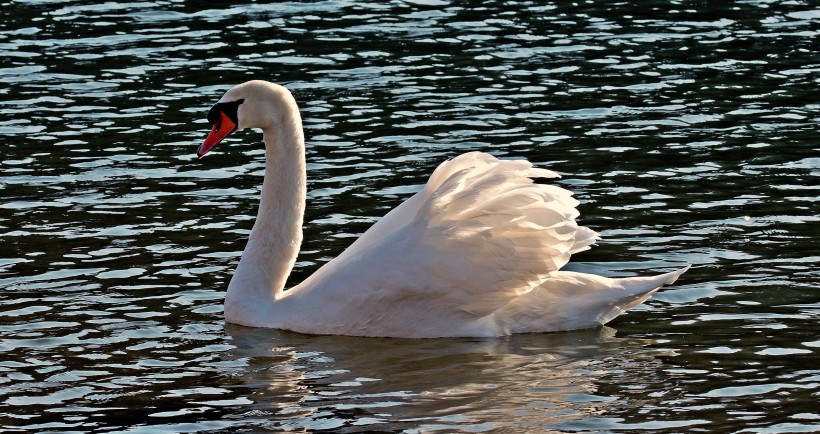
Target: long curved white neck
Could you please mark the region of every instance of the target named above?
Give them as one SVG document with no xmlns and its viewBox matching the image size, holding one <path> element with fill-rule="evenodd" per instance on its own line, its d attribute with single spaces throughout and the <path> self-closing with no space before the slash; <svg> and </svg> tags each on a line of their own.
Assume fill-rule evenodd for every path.
<svg viewBox="0 0 820 434">
<path fill-rule="evenodd" d="M 286 280 L 295 262 L 302 239 L 302 227 L 306 197 L 306 169 L 304 140 L 301 118 L 296 104 L 291 100 L 283 117 L 263 129 L 266 165 L 258 214 L 239 264 L 229 285 L 225 303 L 225 314 L 227 319 L 236 316 L 247 317 L 250 311 L 271 309 L 272 303 L 282 295 Z"/>
</svg>

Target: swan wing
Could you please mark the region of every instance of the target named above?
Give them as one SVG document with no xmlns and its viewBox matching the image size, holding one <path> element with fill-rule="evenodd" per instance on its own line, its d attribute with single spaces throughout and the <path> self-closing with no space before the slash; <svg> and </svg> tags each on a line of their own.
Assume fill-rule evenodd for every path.
<svg viewBox="0 0 820 434">
<path fill-rule="evenodd" d="M 567 263 L 574 248 L 587 242 L 592 231 L 580 229 L 576 222 L 578 203 L 567 190 L 554 186 L 533 183 L 533 177 L 558 177 L 554 172 L 535 168 L 526 160 L 501 160 L 484 153 L 469 153 L 442 164 L 433 174 L 425 189 L 426 197 L 419 209 L 416 220 L 424 223 L 420 238 L 426 246 L 435 245 L 425 256 L 425 270 L 434 279 L 448 289 L 461 310 L 481 317 L 493 312 L 517 296 L 534 288 Z"/>
<path fill-rule="evenodd" d="M 566 189 L 532 182 L 535 177 L 558 177 L 553 171 L 535 168 L 526 160 L 500 160 L 486 153 L 467 153 L 443 163 L 436 169 L 423 189 L 376 224 L 344 252 L 290 292 L 302 299 L 301 306 L 311 306 L 310 318 L 299 331 L 325 333 L 402 336 L 495 335 L 497 330 L 468 330 L 464 327 L 494 327 L 476 320 L 491 314 L 517 297 L 537 287 L 568 262 L 571 253 L 585 249 L 598 238 L 595 232 L 577 225 L 577 202 Z"/>
<path fill-rule="evenodd" d="M 402 228 L 419 218 L 418 214 L 422 206 L 429 205 L 432 197 L 443 183 L 456 175 L 463 177 L 466 172 L 486 169 L 497 165 L 501 161 L 490 155 L 478 151 L 464 154 L 440 164 L 430 177 L 422 190 L 386 214 L 357 239 L 351 248 L 360 248 L 384 237 L 394 231 Z M 553 178 L 560 177 L 557 173 L 543 169 L 531 168 L 530 176 L 536 177 Z"/>
</svg>

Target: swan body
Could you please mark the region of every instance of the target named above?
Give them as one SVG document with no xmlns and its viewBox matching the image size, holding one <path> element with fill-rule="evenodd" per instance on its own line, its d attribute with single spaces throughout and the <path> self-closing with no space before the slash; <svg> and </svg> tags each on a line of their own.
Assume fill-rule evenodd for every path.
<svg viewBox="0 0 820 434">
<path fill-rule="evenodd" d="M 663 285 L 673 283 L 688 267 L 652 277 L 610 278 L 561 270 L 572 254 L 588 249 L 599 237 L 597 233 L 576 223 L 578 203 L 567 190 L 554 186 L 533 183 L 533 178 L 555 178 L 557 173 L 534 167 L 526 160 L 500 160 L 486 153 L 470 152 L 440 164 L 422 190 L 384 216 L 348 248 L 294 288 L 284 291 L 285 281 L 294 264 L 301 243 L 306 194 L 306 169 L 302 123 L 296 103 L 287 88 L 257 79 L 231 88 L 208 113 L 213 129 L 197 152 L 200 158 L 232 131 L 248 128 L 261 128 L 266 146 L 266 166 L 258 214 L 245 249 L 227 290 L 224 311 L 226 321 L 246 326 L 284 329 L 305 333 L 418 338 L 503 336 L 514 333 L 559 331 L 599 326 L 647 299 Z"/>
</svg>

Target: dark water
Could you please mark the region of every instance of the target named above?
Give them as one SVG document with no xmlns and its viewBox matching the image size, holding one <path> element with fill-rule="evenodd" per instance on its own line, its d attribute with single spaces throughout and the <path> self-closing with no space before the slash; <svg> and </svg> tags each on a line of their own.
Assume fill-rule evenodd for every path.
<svg viewBox="0 0 820 434">
<path fill-rule="evenodd" d="M 688 431 L 787 432 L 820 430 L 820 308 L 818 228 L 819 8 L 808 1 L 681 2 L 457 2 L 423 0 L 368 3 L 344 1 L 272 4 L 180 1 L 118 2 L 4 1 L 0 12 L 0 431 L 187 432 L 214 430 L 447 432 Z M 239 133 L 201 161 L 193 153 L 207 132 L 206 111 L 232 84 L 261 77 L 290 86 L 302 107 L 308 142 L 310 192 L 305 244 L 291 282 L 299 281 L 340 251 L 377 218 L 416 190 L 438 163 L 462 152 L 481 149 L 503 157 L 524 157 L 564 174 L 560 184 L 577 192 L 584 223 L 605 236 L 595 249 L 577 256 L 572 268 L 616 277 L 695 264 L 677 284 L 605 329 L 493 339 L 407 340 L 316 337 L 224 325 L 221 300 L 254 218 L 263 165 L 261 134 Z"/>
</svg>

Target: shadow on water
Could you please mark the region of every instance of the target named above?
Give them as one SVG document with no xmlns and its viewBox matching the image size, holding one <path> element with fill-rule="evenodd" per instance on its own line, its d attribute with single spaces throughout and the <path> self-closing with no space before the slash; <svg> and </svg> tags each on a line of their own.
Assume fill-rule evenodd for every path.
<svg viewBox="0 0 820 434">
<path fill-rule="evenodd" d="M 518 335 L 501 339 L 433 339 L 421 340 L 365 338 L 330 336 L 310 336 L 287 332 L 227 325 L 226 330 L 236 348 L 224 354 L 228 359 L 242 361 L 245 366 L 233 373 L 238 387 L 249 389 L 248 397 L 253 403 L 250 407 L 265 417 L 256 422 L 270 429 L 300 428 L 325 429 L 354 431 L 362 428 L 385 430 L 411 429 L 469 430 L 557 428 L 574 421 L 590 419 L 602 414 L 610 407 L 628 405 L 618 397 L 599 394 L 600 385 L 616 374 L 622 383 L 628 376 L 636 384 L 643 383 L 667 351 L 645 349 L 646 341 L 616 338 L 614 329 L 608 327 L 566 333 Z"/>
</svg>

